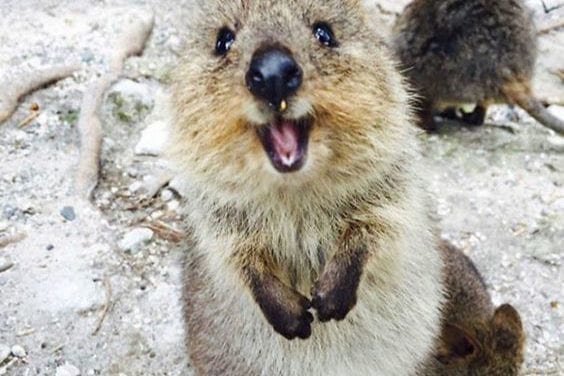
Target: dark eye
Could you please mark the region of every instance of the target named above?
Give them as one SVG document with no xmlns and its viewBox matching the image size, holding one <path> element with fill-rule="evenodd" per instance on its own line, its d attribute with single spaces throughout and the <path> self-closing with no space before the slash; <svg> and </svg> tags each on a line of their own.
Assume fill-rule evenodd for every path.
<svg viewBox="0 0 564 376">
<path fill-rule="evenodd" d="M 331 28 L 328 23 L 322 22 L 318 22 L 313 25 L 312 30 L 315 37 L 321 44 L 327 47 L 336 47 L 338 44 L 336 40 L 333 32 Z"/>
<path fill-rule="evenodd" d="M 220 56 L 226 55 L 235 41 L 236 37 L 234 32 L 228 28 L 224 27 L 219 31 L 215 47 L 216 54 Z"/>
</svg>

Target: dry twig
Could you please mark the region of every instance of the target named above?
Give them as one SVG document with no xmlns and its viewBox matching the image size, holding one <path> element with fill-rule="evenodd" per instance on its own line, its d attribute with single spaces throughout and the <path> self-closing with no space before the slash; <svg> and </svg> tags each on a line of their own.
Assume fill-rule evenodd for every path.
<svg viewBox="0 0 564 376">
<path fill-rule="evenodd" d="M 559 69 L 555 70 L 552 70 L 549 72 L 558 77 L 563 81 L 564 81 L 564 69 Z"/>
<path fill-rule="evenodd" d="M 0 80 L 0 115 L 0 123 L 2 123 L 10 117 L 16 110 L 19 100 L 24 96 L 42 87 L 70 76 L 79 69 L 79 64 L 63 64 L 44 68 L 30 72 L 28 71 L 14 77 L 7 76 Z"/>
<path fill-rule="evenodd" d="M 548 6 L 545 2 L 544 0 L 541 0 L 544 12 L 547 14 L 553 11 L 561 8 L 564 7 L 564 3 L 553 6 Z"/>
<path fill-rule="evenodd" d="M 2 375 L 6 374 L 9 368 L 15 364 L 18 360 L 18 359 L 14 357 L 8 361 L 4 366 L 0 367 L 0 375 Z"/>
<path fill-rule="evenodd" d="M 180 231 L 172 227 L 161 221 L 152 221 L 150 222 L 142 223 L 141 226 L 148 228 L 155 232 L 159 237 L 165 240 L 170 241 L 174 243 L 179 243 L 183 240 L 185 235 Z"/>
<path fill-rule="evenodd" d="M 53 354 L 57 353 L 62 350 L 65 346 L 65 344 L 61 344 L 59 345 L 58 345 L 51 350 L 52 355 Z"/>
<path fill-rule="evenodd" d="M 93 332 L 92 333 L 93 336 L 97 334 L 100 330 L 102 326 L 103 322 L 107 315 L 111 306 L 112 292 L 112 288 L 110 282 L 108 278 L 104 278 L 103 282 L 105 289 L 106 292 L 104 305 L 103 307 L 101 316 L 98 318 L 96 326 Z"/>
<path fill-rule="evenodd" d="M 13 233 L 15 234 L 11 234 L 0 236 L 0 248 L 2 248 L 14 243 L 16 243 L 22 241 L 27 236 L 23 233 Z"/>
<path fill-rule="evenodd" d="M 32 109 L 29 115 L 24 118 L 18 125 L 19 128 L 23 128 L 30 124 L 32 121 L 38 117 L 40 113 L 38 109 L 36 110 L 34 110 Z"/>
<path fill-rule="evenodd" d="M 127 58 L 141 53 L 152 30 L 155 18 L 151 14 L 143 17 L 132 26 L 122 37 L 117 44 L 116 49 L 110 60 L 109 72 L 88 88 L 83 97 L 78 125 L 81 143 L 80 158 L 75 179 L 75 190 L 83 198 L 90 199 L 98 181 L 102 135 L 102 124 L 98 112 L 105 93 L 110 86 L 118 79 Z"/>
<path fill-rule="evenodd" d="M 36 331 L 36 329 L 34 328 L 30 328 L 25 330 L 24 330 L 20 332 L 16 333 L 16 337 L 23 337 L 28 336 L 35 333 Z"/>
<path fill-rule="evenodd" d="M 551 22 L 547 22 L 547 23 L 539 27 L 538 26 L 537 34 L 541 35 L 546 34 L 553 30 L 563 27 L 564 27 L 564 18 L 560 18 Z"/>
</svg>

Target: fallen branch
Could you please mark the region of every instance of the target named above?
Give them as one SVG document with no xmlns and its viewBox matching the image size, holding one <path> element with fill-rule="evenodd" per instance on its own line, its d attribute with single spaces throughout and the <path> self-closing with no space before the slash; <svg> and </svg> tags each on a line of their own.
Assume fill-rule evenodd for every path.
<svg viewBox="0 0 564 376">
<path fill-rule="evenodd" d="M 112 288 L 110 282 L 108 278 L 107 278 L 103 281 L 106 293 L 105 297 L 105 301 L 102 312 L 101 316 L 98 318 L 95 329 L 92 333 L 93 336 L 97 334 L 100 330 L 105 319 L 108 313 L 111 306 L 112 292 Z"/>
<path fill-rule="evenodd" d="M 64 64 L 44 68 L 32 71 L 27 71 L 15 76 L 7 76 L 0 80 L 0 88 L 2 88 L 0 92 L 0 124 L 6 120 L 14 113 L 21 98 L 40 88 L 70 76 L 79 69 L 79 64 Z"/>
<path fill-rule="evenodd" d="M 86 90 L 83 98 L 78 125 L 81 145 L 80 156 L 75 179 L 75 190 L 81 197 L 89 200 L 98 182 L 100 163 L 100 155 L 102 140 L 102 123 L 98 113 L 105 93 L 108 89 L 120 76 L 126 59 L 131 56 L 140 54 L 143 50 L 146 42 L 152 30 L 155 18 L 151 14 L 143 17 L 130 28 L 120 39 L 117 44 L 116 49 L 110 60 L 109 72 L 103 76 Z"/>
</svg>

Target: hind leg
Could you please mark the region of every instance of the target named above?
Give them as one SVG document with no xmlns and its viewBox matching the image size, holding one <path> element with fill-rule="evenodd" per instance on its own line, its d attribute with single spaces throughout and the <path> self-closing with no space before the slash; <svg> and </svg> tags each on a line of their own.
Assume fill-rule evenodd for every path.
<svg viewBox="0 0 564 376">
<path fill-rule="evenodd" d="M 462 116 L 461 121 L 468 125 L 475 126 L 479 126 L 484 124 L 487 113 L 487 108 L 488 110 L 489 103 L 485 101 L 480 101 L 476 106 L 474 110 L 470 113 L 463 112 Z"/>
<path fill-rule="evenodd" d="M 433 113 L 433 103 L 427 100 L 422 100 L 418 105 L 417 109 L 416 114 L 418 118 L 418 122 L 417 125 L 421 128 L 428 132 L 435 132 L 437 129 L 437 125 L 434 120 Z"/>
<path fill-rule="evenodd" d="M 459 113 L 455 107 L 449 107 L 440 112 L 439 116 L 444 119 L 459 121 L 460 121 L 460 118 Z"/>
</svg>

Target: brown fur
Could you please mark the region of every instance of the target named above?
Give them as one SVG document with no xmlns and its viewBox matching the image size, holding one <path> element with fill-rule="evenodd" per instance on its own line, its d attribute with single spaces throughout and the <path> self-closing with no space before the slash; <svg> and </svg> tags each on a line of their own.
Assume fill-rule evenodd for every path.
<svg viewBox="0 0 564 376">
<path fill-rule="evenodd" d="M 193 234 L 184 274 L 184 306 L 189 356 L 198 375 L 368 375 L 411 375 L 429 359 L 440 331 L 443 296 L 443 260 L 428 219 L 427 200 L 419 174 L 419 147 L 409 114 L 408 98 L 401 78 L 386 48 L 367 22 L 359 0 L 279 0 L 243 1 L 199 0 L 189 21 L 187 58 L 179 65 L 172 90 L 175 110 L 171 154 L 188 183 L 186 216 Z M 281 46 L 290 52 L 303 71 L 303 84 L 288 101 L 288 109 L 281 115 L 290 120 L 306 117 L 312 120 L 307 161 L 301 170 L 286 175 L 274 170 L 256 133 L 277 115 L 248 91 L 244 79 L 254 52 L 272 45 Z M 312 36 L 312 25 L 320 20 L 330 24 L 339 43 L 335 48 L 324 47 Z M 217 32 L 227 26 L 238 36 L 229 53 L 221 57 L 213 53 Z"/>
<path fill-rule="evenodd" d="M 459 250 L 444 243 L 442 249 L 445 266 L 445 274 L 448 298 L 445 307 L 442 334 L 434 357 L 423 374 L 462 376 L 507 376 L 518 375 L 523 362 L 523 356 L 525 336 L 519 314 L 511 305 L 506 304 L 494 309 L 482 278 L 470 259 Z"/>
<path fill-rule="evenodd" d="M 482 124 L 488 104 L 499 102 L 519 105 L 538 121 L 560 133 L 564 133 L 564 122 L 551 114 L 532 95 L 531 84 L 537 52 L 537 44 L 535 28 L 529 11 L 522 0 L 416 0 L 410 3 L 398 19 L 394 28 L 393 45 L 407 76 L 422 98 L 420 104 L 420 126 L 431 131 L 435 126 L 433 118 L 436 110 L 446 106 L 470 103 L 475 104 L 481 102 L 477 114 L 463 117 L 470 124 Z"/>
</svg>

